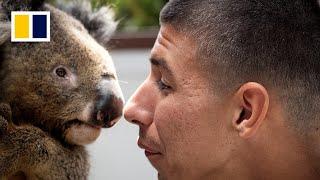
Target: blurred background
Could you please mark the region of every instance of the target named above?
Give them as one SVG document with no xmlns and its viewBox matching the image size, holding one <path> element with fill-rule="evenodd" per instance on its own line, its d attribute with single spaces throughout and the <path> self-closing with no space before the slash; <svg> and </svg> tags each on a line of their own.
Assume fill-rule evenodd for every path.
<svg viewBox="0 0 320 180">
<path fill-rule="evenodd" d="M 157 35 L 159 28 L 159 13 L 161 9 L 168 0 L 91 0 L 93 10 L 103 6 L 111 6 L 114 10 L 116 14 L 116 18 L 119 22 L 118 29 L 110 42 L 109 51 L 114 61 L 120 81 L 120 84 L 126 100 L 126 102 L 147 76 L 149 71 L 149 54 Z M 138 127 L 129 123 L 122 118 L 113 128 L 105 130 L 96 142 L 88 147 L 90 156 L 91 166 L 89 180 L 157 180 L 157 173 L 148 161 L 144 154 L 144 151 L 138 148 L 137 144 L 138 132 Z M 57 0 L 51 0 L 53 3 Z"/>
<path fill-rule="evenodd" d="M 115 10 L 117 19 L 120 20 L 119 29 L 122 30 L 141 30 L 145 29 L 149 27 L 158 26 L 159 22 L 159 13 L 161 9 L 166 2 L 166 0 L 92 0 L 92 8 L 98 8 L 107 5 L 111 6 Z"/>
</svg>

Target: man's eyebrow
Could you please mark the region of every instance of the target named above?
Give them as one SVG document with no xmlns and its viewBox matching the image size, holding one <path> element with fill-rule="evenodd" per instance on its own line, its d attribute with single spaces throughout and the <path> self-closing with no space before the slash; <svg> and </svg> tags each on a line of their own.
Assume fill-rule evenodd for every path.
<svg viewBox="0 0 320 180">
<path fill-rule="evenodd" d="M 150 59 L 150 63 L 153 65 L 163 69 L 170 75 L 173 76 L 173 73 L 171 69 L 165 60 L 161 58 L 157 58 L 151 57 Z"/>
</svg>

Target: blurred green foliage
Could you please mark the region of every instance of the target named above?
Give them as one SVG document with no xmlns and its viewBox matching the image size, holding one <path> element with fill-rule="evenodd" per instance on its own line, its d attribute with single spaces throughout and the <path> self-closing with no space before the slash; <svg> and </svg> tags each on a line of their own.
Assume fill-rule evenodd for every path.
<svg viewBox="0 0 320 180">
<path fill-rule="evenodd" d="M 139 30 L 147 27 L 154 26 L 159 26 L 159 13 L 161 9 L 168 0 L 92 0 L 92 8 L 98 8 L 105 5 L 109 5 L 115 10 L 117 19 L 120 21 L 119 25 L 119 29 L 128 29 Z"/>
<path fill-rule="evenodd" d="M 111 6 L 114 11 L 115 11 L 117 20 L 119 21 L 119 26 L 118 26 L 120 30 L 139 30 L 150 27 L 159 26 L 159 14 L 162 8 L 168 0 L 90 0 L 92 5 L 92 9 L 96 9 L 102 6 Z M 46 1 L 54 4 L 58 0 L 48 0 Z M 62 0 L 65 1 L 71 1 L 69 0 Z"/>
</svg>

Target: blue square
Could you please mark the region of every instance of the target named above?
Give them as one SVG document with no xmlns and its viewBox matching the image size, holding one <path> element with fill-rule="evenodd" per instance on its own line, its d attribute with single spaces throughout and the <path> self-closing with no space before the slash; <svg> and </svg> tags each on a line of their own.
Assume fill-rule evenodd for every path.
<svg viewBox="0 0 320 180">
<path fill-rule="evenodd" d="M 47 38 L 47 16 L 45 15 L 33 15 L 33 38 Z"/>
</svg>

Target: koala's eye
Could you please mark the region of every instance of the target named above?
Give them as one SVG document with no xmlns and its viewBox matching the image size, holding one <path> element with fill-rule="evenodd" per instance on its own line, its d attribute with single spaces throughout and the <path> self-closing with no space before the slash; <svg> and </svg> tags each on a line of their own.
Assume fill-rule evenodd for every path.
<svg viewBox="0 0 320 180">
<path fill-rule="evenodd" d="M 67 73 L 66 69 L 61 67 L 59 68 L 57 68 L 55 72 L 59 77 L 65 78 L 65 77 Z"/>
</svg>

